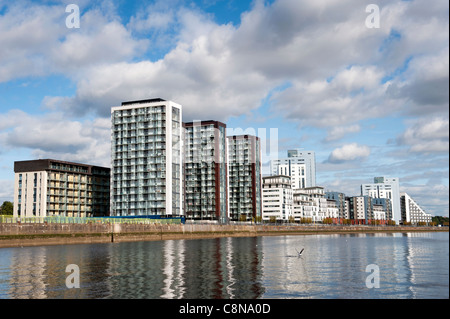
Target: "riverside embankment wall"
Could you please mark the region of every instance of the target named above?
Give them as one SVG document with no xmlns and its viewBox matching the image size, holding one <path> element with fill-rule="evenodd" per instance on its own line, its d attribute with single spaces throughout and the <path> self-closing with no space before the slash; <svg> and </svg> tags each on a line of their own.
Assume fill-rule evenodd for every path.
<svg viewBox="0 0 450 319">
<path fill-rule="evenodd" d="M 448 227 L 443 228 L 433 227 L 387 226 L 364 226 L 300 225 L 273 226 L 269 225 L 225 225 L 203 224 L 109 224 L 94 223 L 86 224 L 16 224 L 0 223 L 0 247 L 28 246 L 37 245 L 65 244 L 98 243 L 133 241 L 206 238 L 262 236 L 291 234 L 293 235 L 347 233 L 406 232 L 413 232 L 448 231 Z"/>
</svg>

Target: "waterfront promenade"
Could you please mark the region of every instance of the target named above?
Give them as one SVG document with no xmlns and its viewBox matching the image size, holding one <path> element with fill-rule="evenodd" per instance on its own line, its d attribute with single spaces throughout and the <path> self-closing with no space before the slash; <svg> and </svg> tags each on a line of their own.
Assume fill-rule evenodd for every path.
<svg viewBox="0 0 450 319">
<path fill-rule="evenodd" d="M 108 223 L 89 223 L 85 224 L 67 223 L 33 223 L 24 224 L 14 223 L 0 223 L 0 247 L 11 247 L 70 244 L 123 242 L 132 241 L 145 241 L 183 239 L 216 238 L 225 237 L 246 237 L 284 235 L 333 234 L 340 234 L 412 232 L 449 232 L 449 227 L 411 226 L 386 226 L 344 225 L 324 225 L 320 224 L 312 225 L 255 225 L 235 224 L 229 225 L 207 224 L 169 224 L 157 223 L 149 224 L 135 223 L 116 224 Z"/>
</svg>

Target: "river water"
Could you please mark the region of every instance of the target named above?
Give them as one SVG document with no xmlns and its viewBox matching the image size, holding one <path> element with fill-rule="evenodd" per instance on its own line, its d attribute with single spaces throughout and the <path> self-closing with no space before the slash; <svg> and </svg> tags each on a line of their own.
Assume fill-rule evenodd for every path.
<svg viewBox="0 0 450 319">
<path fill-rule="evenodd" d="M 96 299 L 100 298 L 141 299 L 174 299 L 178 298 L 195 299 L 244 299 L 267 298 L 275 299 L 296 298 L 323 299 L 449 299 L 449 232 L 444 233 L 370 234 L 283 236 L 164 241 L 6 248 L 0 248 L 0 298 L 53 298 Z M 296 253 L 304 248 L 301 257 Z"/>
</svg>

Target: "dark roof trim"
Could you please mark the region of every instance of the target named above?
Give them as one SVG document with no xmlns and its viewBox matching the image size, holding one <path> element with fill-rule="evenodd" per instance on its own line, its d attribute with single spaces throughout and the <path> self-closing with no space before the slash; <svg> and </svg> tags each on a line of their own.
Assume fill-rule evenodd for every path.
<svg viewBox="0 0 450 319">
<path fill-rule="evenodd" d="M 220 126 L 222 127 L 226 127 L 226 124 L 219 121 L 209 120 L 205 120 L 207 121 L 201 121 L 187 122 L 183 122 L 183 127 L 203 126 L 206 125 L 214 125 L 216 128 Z"/>
<path fill-rule="evenodd" d="M 106 171 L 110 172 L 110 168 L 86 164 L 70 162 L 58 160 L 50 159 L 37 159 L 39 160 L 18 161 L 14 162 L 14 172 L 17 173 L 24 172 L 41 171 L 45 170 L 58 171 L 62 171 L 73 172 L 69 170 L 57 169 L 51 168 L 51 164 L 54 163 L 75 166 L 86 168 L 88 172 L 87 174 L 92 174 L 93 170 L 98 170 L 106 172 Z"/>
<path fill-rule="evenodd" d="M 158 102 L 166 102 L 166 100 L 159 98 L 155 98 L 153 99 L 140 100 L 134 101 L 130 101 L 122 102 L 122 106 L 124 106 L 136 104 L 142 104 Z"/>
</svg>

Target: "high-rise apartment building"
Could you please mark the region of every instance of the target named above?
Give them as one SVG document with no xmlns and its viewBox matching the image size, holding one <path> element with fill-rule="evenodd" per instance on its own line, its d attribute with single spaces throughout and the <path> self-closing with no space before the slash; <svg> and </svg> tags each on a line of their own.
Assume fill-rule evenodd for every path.
<svg viewBox="0 0 450 319">
<path fill-rule="evenodd" d="M 294 189 L 298 189 L 316 186 L 315 152 L 311 151 L 289 150 L 287 158 L 276 159 L 270 161 L 270 170 L 272 175 L 286 175 L 291 177 L 292 187 Z"/>
<path fill-rule="evenodd" d="M 108 216 L 110 212 L 109 206 L 110 198 L 110 168 L 50 159 L 40 159 L 27 161 L 18 161 L 14 163 L 15 180 L 14 189 L 14 217 L 49 217 L 53 216 L 74 217 L 89 217 Z"/>
<path fill-rule="evenodd" d="M 173 217 L 182 216 L 182 183 L 183 177 L 182 162 L 182 108 L 179 104 L 161 99 L 146 100 L 125 102 L 120 106 L 112 107 L 111 112 L 112 129 L 111 144 L 111 208 L 114 216 L 140 216 L 155 215 Z"/>
<path fill-rule="evenodd" d="M 259 137 L 248 135 L 240 135 L 238 136 L 228 136 L 228 158 L 229 180 L 229 212 L 231 220 L 252 220 L 252 218 L 256 220 L 261 218 L 261 150 Z"/>
<path fill-rule="evenodd" d="M 390 199 L 392 207 L 391 211 L 392 213 L 392 220 L 398 223 L 402 220 L 400 202 L 399 178 L 395 177 L 394 178 L 386 177 L 374 177 L 374 183 L 370 184 L 365 184 L 361 185 L 361 195 L 365 196 L 369 196 L 373 198 L 385 198 Z"/>
<path fill-rule="evenodd" d="M 184 131 L 184 159 L 183 163 L 184 171 L 184 210 L 186 218 L 193 219 L 204 219 L 217 220 L 221 222 L 226 222 L 228 217 L 227 159 L 226 138 L 226 124 L 216 121 L 200 121 L 196 122 L 183 123 Z"/>
</svg>

